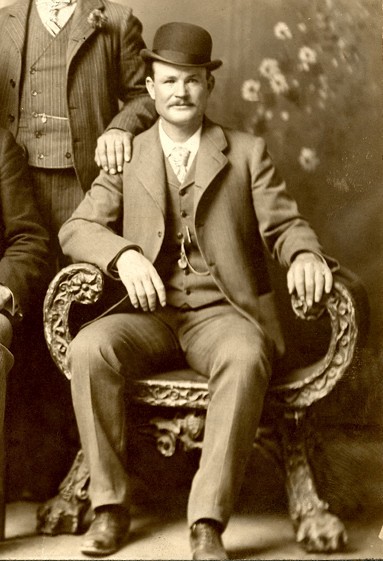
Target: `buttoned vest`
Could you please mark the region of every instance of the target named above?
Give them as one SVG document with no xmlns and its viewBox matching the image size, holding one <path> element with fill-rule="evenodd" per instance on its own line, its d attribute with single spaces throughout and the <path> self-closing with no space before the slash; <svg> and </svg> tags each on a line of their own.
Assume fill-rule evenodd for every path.
<svg viewBox="0 0 383 561">
<path fill-rule="evenodd" d="M 26 147 L 30 166 L 49 168 L 65 168 L 73 166 L 70 130 L 67 111 L 66 90 L 66 57 L 71 19 L 55 38 L 50 34 L 41 21 L 34 2 L 32 2 L 28 28 L 24 64 L 24 79 L 22 91 L 19 128 L 16 140 Z"/>
<path fill-rule="evenodd" d="M 208 268 L 204 259 L 197 245 L 194 224 L 194 197 L 195 187 L 194 183 L 196 162 L 196 157 L 182 185 L 181 185 L 166 157 L 165 162 L 167 185 L 167 206 L 165 230 L 165 238 L 159 255 L 156 261 L 156 268 L 166 287 L 167 303 L 176 307 L 187 307 L 196 308 L 226 299 L 210 274 L 206 275 Z M 201 274 L 194 273 L 189 266 L 182 268 L 177 264 L 180 258 L 182 238 L 184 241 L 188 259 L 194 270 Z"/>
</svg>

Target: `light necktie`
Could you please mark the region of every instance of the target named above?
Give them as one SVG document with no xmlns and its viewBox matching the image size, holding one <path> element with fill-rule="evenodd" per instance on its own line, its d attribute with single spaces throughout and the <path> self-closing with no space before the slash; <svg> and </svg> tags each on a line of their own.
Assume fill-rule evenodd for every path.
<svg viewBox="0 0 383 561">
<path fill-rule="evenodd" d="M 44 22 L 47 28 L 56 36 L 61 30 L 62 26 L 59 25 L 58 19 L 60 10 L 69 6 L 72 4 L 72 0 L 38 0 L 36 4 L 44 6 L 47 11 L 47 17 Z"/>
<path fill-rule="evenodd" d="M 182 146 L 175 146 L 170 154 L 169 158 L 174 165 L 175 172 L 178 179 L 182 184 L 187 174 L 187 165 L 190 154 L 190 151 L 186 148 Z"/>
</svg>

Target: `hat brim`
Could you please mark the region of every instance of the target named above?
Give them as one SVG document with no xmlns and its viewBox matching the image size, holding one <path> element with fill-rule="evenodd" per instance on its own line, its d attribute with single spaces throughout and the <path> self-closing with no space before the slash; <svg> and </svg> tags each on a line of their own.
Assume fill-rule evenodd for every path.
<svg viewBox="0 0 383 561">
<path fill-rule="evenodd" d="M 177 61 L 165 58 L 152 51 L 148 49 L 142 49 L 140 52 L 141 57 L 146 61 L 158 61 L 177 66 L 190 67 L 202 67 L 206 68 L 210 70 L 214 70 L 218 68 L 222 65 L 222 61 L 218 59 L 213 60 L 205 63 L 193 63 L 181 61 Z"/>
</svg>

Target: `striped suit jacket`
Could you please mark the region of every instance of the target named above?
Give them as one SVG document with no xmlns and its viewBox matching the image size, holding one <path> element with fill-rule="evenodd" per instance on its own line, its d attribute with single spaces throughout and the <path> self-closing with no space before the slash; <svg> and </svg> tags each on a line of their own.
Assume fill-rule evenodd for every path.
<svg viewBox="0 0 383 561">
<path fill-rule="evenodd" d="M 144 83 L 144 64 L 138 52 L 145 46 L 141 35 L 142 25 L 129 8 L 104 0 L 77 0 L 78 4 L 72 18 L 66 60 L 66 95 L 75 170 L 84 191 L 88 189 L 98 172 L 94 157 L 97 138 L 108 128 L 117 128 L 130 131 L 136 134 L 149 127 L 157 119 L 153 103 L 147 94 Z M 16 136 L 19 122 L 19 103 L 23 74 L 23 57 L 29 13 L 32 0 L 19 0 L 14 4 L 0 10 L 0 126 L 7 128 Z M 90 13 L 96 9 L 102 10 L 107 19 L 103 28 L 94 28 L 88 20 Z"/>
</svg>

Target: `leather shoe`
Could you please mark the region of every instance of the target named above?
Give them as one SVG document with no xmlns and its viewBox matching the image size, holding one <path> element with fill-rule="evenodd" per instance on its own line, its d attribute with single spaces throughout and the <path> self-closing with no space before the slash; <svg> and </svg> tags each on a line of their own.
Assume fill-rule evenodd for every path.
<svg viewBox="0 0 383 561">
<path fill-rule="evenodd" d="M 81 552 L 86 555 L 96 557 L 109 555 L 119 550 L 127 539 L 130 525 L 130 517 L 129 513 L 125 508 L 114 505 L 110 507 L 104 507 L 95 511 L 95 516 L 84 538 L 81 548 Z"/>
<path fill-rule="evenodd" d="M 202 521 L 198 521 L 192 525 L 190 535 L 190 541 L 193 560 L 227 560 L 228 556 L 224 548 L 221 537 L 221 532 L 219 528 L 219 523 L 213 520 L 206 520 Z"/>
</svg>

